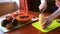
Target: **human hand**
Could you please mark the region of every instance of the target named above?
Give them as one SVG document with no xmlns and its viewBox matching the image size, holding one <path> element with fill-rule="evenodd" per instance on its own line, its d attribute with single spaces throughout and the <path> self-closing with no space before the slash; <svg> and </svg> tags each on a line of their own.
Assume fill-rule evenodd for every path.
<svg viewBox="0 0 60 34">
<path fill-rule="evenodd" d="M 47 3 L 45 2 L 46 3 L 41 3 L 39 6 L 39 10 L 45 11 L 45 10 L 47 7 Z"/>
<path fill-rule="evenodd" d="M 42 25 L 42 29 L 43 27 L 44 29 L 48 27 L 52 22 L 54 19 L 55 18 L 50 18 L 50 16 L 46 17 L 45 16 L 44 22 L 40 25 Z"/>
</svg>

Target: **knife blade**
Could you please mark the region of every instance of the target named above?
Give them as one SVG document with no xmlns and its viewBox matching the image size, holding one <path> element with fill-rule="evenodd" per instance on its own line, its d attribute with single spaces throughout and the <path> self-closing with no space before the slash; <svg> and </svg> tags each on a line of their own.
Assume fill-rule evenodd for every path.
<svg viewBox="0 0 60 34">
<path fill-rule="evenodd" d="M 39 14 L 43 13 L 42 9 L 41 11 L 40 9 Z"/>
</svg>

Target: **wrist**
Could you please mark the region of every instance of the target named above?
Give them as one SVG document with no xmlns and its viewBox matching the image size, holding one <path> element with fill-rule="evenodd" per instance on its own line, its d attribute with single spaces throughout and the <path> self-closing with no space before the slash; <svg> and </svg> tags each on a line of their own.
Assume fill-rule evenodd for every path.
<svg viewBox="0 0 60 34">
<path fill-rule="evenodd" d="M 51 16 L 49 17 L 54 19 L 60 15 L 60 8 L 58 8 L 54 13 L 50 15 Z"/>
<path fill-rule="evenodd" d="M 50 15 L 49 18 L 49 19 L 53 19 L 51 20 L 55 19 L 54 16 Z"/>
</svg>

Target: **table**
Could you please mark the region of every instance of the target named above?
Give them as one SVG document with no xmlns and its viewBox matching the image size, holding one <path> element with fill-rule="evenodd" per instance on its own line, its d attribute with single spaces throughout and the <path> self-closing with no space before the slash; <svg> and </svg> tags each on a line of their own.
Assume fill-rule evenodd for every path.
<svg viewBox="0 0 60 34">
<path fill-rule="evenodd" d="M 60 27 L 47 33 L 44 33 L 38 30 L 31 25 L 33 23 L 29 23 L 31 24 L 28 24 L 20 28 L 18 28 L 15 30 L 14 30 L 6 33 L 9 34 L 60 34 Z M 39 16 L 39 12 L 29 11 L 28 10 L 28 14 L 32 14 L 37 17 Z M 48 13 L 44 13 L 46 17 L 47 16 L 51 14 Z M 58 16 L 57 18 L 59 18 Z M 22 10 L 21 9 L 21 11 L 22 11 Z"/>
</svg>

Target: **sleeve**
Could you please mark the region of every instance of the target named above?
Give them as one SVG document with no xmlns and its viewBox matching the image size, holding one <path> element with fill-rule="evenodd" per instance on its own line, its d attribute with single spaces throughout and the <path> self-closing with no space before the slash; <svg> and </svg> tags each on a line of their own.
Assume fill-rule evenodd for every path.
<svg viewBox="0 0 60 34">
<path fill-rule="evenodd" d="M 46 0 L 41 0 L 41 3 L 46 3 Z"/>
</svg>

